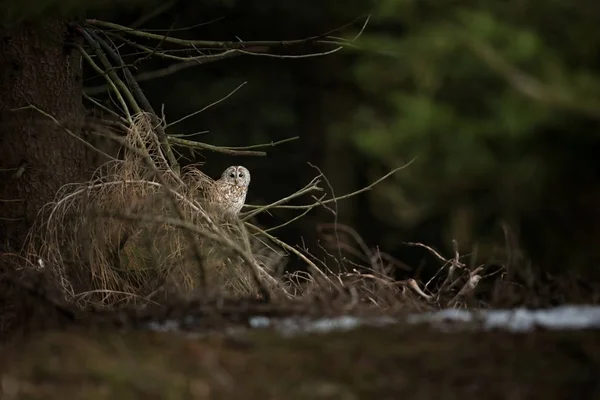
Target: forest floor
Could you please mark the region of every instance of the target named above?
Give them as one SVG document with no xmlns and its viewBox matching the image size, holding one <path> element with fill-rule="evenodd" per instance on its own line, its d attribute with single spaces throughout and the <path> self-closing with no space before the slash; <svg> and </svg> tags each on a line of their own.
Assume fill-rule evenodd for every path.
<svg viewBox="0 0 600 400">
<path fill-rule="evenodd" d="M 139 143 L 159 144 L 154 132 L 154 121 L 140 113 L 128 131 L 125 141 L 132 150 L 124 162 L 115 164 L 92 181 L 70 186 L 45 219 L 40 219 L 40 236 L 25 259 L 35 268 L 23 268 L 21 254 L 0 266 L 0 400 L 19 399 L 262 399 L 527 399 L 600 398 L 600 330 L 537 330 L 522 332 L 467 330 L 450 332 L 424 325 L 399 324 L 320 333 L 303 333 L 289 337 L 272 328 L 248 328 L 248 310 L 223 312 L 221 297 L 217 307 L 203 309 L 191 332 L 176 329 L 168 331 L 149 328 L 162 317 L 151 313 L 145 316 L 120 314 L 121 301 L 152 300 L 142 304 L 158 304 L 171 322 L 193 320 L 189 309 L 160 302 L 161 293 L 168 299 L 181 296 L 181 288 L 206 288 L 206 276 L 222 279 L 224 294 L 266 301 L 257 316 L 282 317 L 305 312 L 279 312 L 277 302 L 267 303 L 267 290 L 258 284 L 257 259 L 250 248 L 250 235 L 262 244 L 265 237 L 310 262 L 317 275 L 296 275 L 298 290 L 309 308 L 338 308 L 343 316 L 353 307 L 362 307 L 366 315 L 384 314 L 388 310 L 421 312 L 442 307 L 465 308 L 477 288 L 491 307 L 569 304 L 580 298 L 592 299 L 577 304 L 599 304 L 600 289 L 570 279 L 554 283 L 519 266 L 517 252 L 510 248 L 507 265 L 469 263 L 459 255 L 457 244 L 452 258 L 446 259 L 429 246 L 420 245 L 440 262 L 440 272 L 425 293 L 415 278 L 397 282 L 394 264 L 366 246 L 352 229 L 346 229 L 346 248 L 360 249 L 358 258 L 369 264 L 357 270 L 352 262 L 350 272 L 329 276 L 300 252 L 250 223 L 252 236 L 245 229 L 223 229 L 211 220 L 195 196 L 198 190 L 215 190 L 200 170 L 182 179 L 170 169 L 148 171 L 146 154 L 162 155 L 161 151 L 139 152 Z M 337 221 L 334 233 L 325 231 L 339 251 L 339 268 L 343 263 Z M 88 317 L 82 317 L 57 299 L 67 299 L 84 307 Z M 282 255 L 266 244 L 259 257 L 276 260 Z M 317 178 L 294 195 L 318 189 Z M 180 221 L 169 217 L 171 208 L 185 214 Z M 154 165 L 170 165 L 166 158 L 155 159 Z M 321 204 L 322 199 L 304 206 L 309 210 Z M 202 245 L 208 262 L 197 256 Z"/>
<path fill-rule="evenodd" d="M 1 399 L 190 399 L 215 398 L 258 399 L 462 399 L 466 398 L 505 399 L 525 399 L 599 398 L 600 388 L 600 331 L 533 331 L 525 334 L 496 331 L 446 332 L 423 325 L 400 325 L 384 327 L 362 327 L 344 332 L 308 333 L 287 337 L 271 329 L 250 329 L 227 334 L 215 332 L 205 335 L 110 328 L 71 327 L 59 330 L 46 330 L 12 339 L 0 347 Z"/>
</svg>

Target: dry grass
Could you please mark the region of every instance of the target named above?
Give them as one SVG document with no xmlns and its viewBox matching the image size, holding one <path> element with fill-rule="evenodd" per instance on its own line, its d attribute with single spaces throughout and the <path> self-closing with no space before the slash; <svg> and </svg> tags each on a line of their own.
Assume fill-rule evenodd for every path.
<svg viewBox="0 0 600 400">
<path fill-rule="evenodd" d="M 105 79 L 113 104 L 108 106 L 86 95 L 86 100 L 113 119 L 111 125 L 123 128 L 125 136 L 104 135 L 121 143 L 121 160 L 111 160 L 98 169 L 90 181 L 66 185 L 57 195 L 55 201 L 43 209 L 31 232 L 26 253 L 27 264 L 56 284 L 65 300 L 80 307 L 97 306 L 113 308 L 162 304 L 167 300 L 195 297 L 259 297 L 266 301 L 276 298 L 340 303 L 347 310 L 367 305 L 383 311 L 401 308 L 426 309 L 434 307 L 481 307 L 516 298 L 524 299 L 524 292 L 538 294 L 537 276 L 526 263 L 511 256 L 499 266 L 471 263 L 455 249 L 453 256 L 446 256 L 424 244 L 416 243 L 440 262 L 439 273 L 423 282 L 414 270 L 404 273 L 412 279 L 398 280 L 398 271 L 406 266 L 378 250 L 369 248 L 355 231 L 337 223 L 337 202 L 366 191 L 411 163 L 395 169 L 371 184 L 355 192 L 335 197 L 331 184 L 316 166 L 317 176 L 298 191 L 268 205 L 259 206 L 247 205 L 239 220 L 224 220 L 205 206 L 213 181 L 196 166 L 186 167 L 181 172 L 170 143 L 192 150 L 217 151 L 230 155 L 265 155 L 255 150 L 262 145 L 222 148 L 166 135 L 166 129 L 225 100 L 235 93 L 243 84 L 221 99 L 169 124 L 160 120 L 128 67 L 145 58 L 137 53 L 125 63 L 115 42 L 141 50 L 125 36 L 132 35 L 194 49 L 192 42 L 147 33 L 96 20 L 74 26 L 86 44 L 86 48 L 75 45 L 90 68 Z M 273 232 L 301 218 L 316 207 L 324 207 L 334 214 L 334 224 L 322 225 L 325 259 L 318 259 L 306 250 L 279 240 Z M 298 214 L 280 226 L 261 229 L 250 223 L 252 216 L 279 208 L 292 210 Z M 307 272 L 298 272 L 282 276 L 283 262 L 289 254 L 305 262 Z M 157 46 L 151 51 L 152 56 L 172 58 Z M 311 195 L 309 204 L 293 205 L 291 201 Z M 354 40 L 336 39 L 337 51 Z M 52 116 L 30 104 L 33 108 L 58 124 Z M 328 185 L 331 197 L 319 186 L 323 181 Z M 221 55 L 241 52 L 229 49 Z M 292 42 L 302 46 L 306 40 Z M 516 250 L 508 245 L 507 253 Z M 303 55 L 317 56 L 325 53 Z"/>
<path fill-rule="evenodd" d="M 447 256 L 422 243 L 406 243 L 421 248 L 438 260 L 440 267 L 434 276 L 423 279 L 404 264 L 376 248 L 370 248 L 352 228 L 334 222 L 319 227 L 324 258 L 320 260 L 305 249 L 284 243 L 271 233 L 277 226 L 263 230 L 249 223 L 247 217 L 274 208 L 297 208 L 300 218 L 313 207 L 330 205 L 335 216 L 337 201 L 349 195 L 328 199 L 323 196 L 309 205 L 291 206 L 284 203 L 307 193 L 321 190 L 318 186 L 322 173 L 295 193 L 266 206 L 253 206 L 239 219 L 224 219 L 206 207 L 206 196 L 214 182 L 196 166 L 188 166 L 179 175 L 170 168 L 147 114 L 137 114 L 122 141 L 123 159 L 110 161 L 98 169 L 91 181 L 64 186 L 57 195 L 55 201 L 42 210 L 29 238 L 26 256 L 28 268 L 0 265 L 0 337 L 9 337 L 19 331 L 38 331 L 40 327 L 52 327 L 93 320 L 97 314 L 80 312 L 99 308 L 107 311 L 110 325 L 116 320 L 135 327 L 140 319 L 154 319 L 173 311 L 183 320 L 192 314 L 202 318 L 227 315 L 240 319 L 259 300 L 268 301 L 267 310 L 278 315 L 299 313 L 322 314 L 400 313 L 450 307 L 478 307 L 528 305 L 541 307 L 564 302 L 599 302 L 600 289 L 574 279 L 570 280 L 541 276 L 519 254 L 512 240 L 507 240 L 507 263 L 477 264 L 475 257 L 460 255 L 454 242 L 454 254 Z M 291 253 L 305 261 L 308 272 L 283 273 L 285 257 Z M 221 305 L 231 298 L 237 299 L 226 312 Z M 399 272 L 412 278 L 398 280 Z M 119 309 L 126 310 L 125 314 L 112 312 Z"/>
<path fill-rule="evenodd" d="M 180 175 L 171 168 L 149 114 L 141 113 L 133 117 L 124 137 L 110 136 L 122 144 L 122 159 L 109 161 L 98 169 L 90 181 L 67 185 L 60 190 L 54 201 L 41 211 L 40 217 L 32 229 L 26 254 L 27 264 L 59 287 L 62 299 L 81 308 L 136 308 L 188 300 L 199 297 L 216 298 L 290 299 L 308 304 L 320 304 L 345 312 L 375 309 L 379 312 L 392 312 L 409 309 L 418 311 L 447 307 L 485 307 L 491 304 L 517 304 L 539 288 L 532 273 L 523 278 L 530 271 L 512 256 L 505 265 L 476 265 L 460 254 L 456 242 L 453 256 L 447 257 L 425 244 L 407 243 L 422 248 L 440 262 L 439 272 L 425 281 L 412 278 L 397 281 L 398 270 L 408 270 L 407 266 L 377 249 L 369 248 L 357 232 L 336 222 L 319 226 L 325 259 L 317 259 L 306 250 L 283 242 L 269 233 L 278 227 L 263 230 L 249 223 L 249 217 L 274 208 L 298 208 L 300 218 L 314 207 L 332 205 L 331 211 L 336 215 L 337 201 L 350 195 L 326 199 L 324 194 L 311 204 L 298 206 L 284 205 L 290 200 L 322 189 L 318 186 L 322 173 L 294 194 L 263 207 L 253 206 L 238 219 L 226 219 L 207 208 L 207 197 L 214 182 L 195 165 L 187 166 Z M 283 273 L 283 261 L 288 254 L 294 254 L 306 262 L 308 272 Z M 485 283 L 485 294 L 481 296 L 480 281 Z"/>
<path fill-rule="evenodd" d="M 271 289 L 279 283 L 273 278 L 264 278 L 267 266 L 256 253 L 261 249 L 258 242 L 249 236 L 244 226 L 234 221 L 223 221 L 206 207 L 206 197 L 214 181 L 194 166 L 186 168 L 180 177 L 170 169 L 149 119 L 145 114 L 138 114 L 123 141 L 123 160 L 111 161 L 97 170 L 91 181 L 64 186 L 54 201 L 43 210 L 30 238 L 28 252 L 29 265 L 50 271 L 69 300 L 83 306 L 90 304 L 115 307 L 132 303 L 143 304 L 154 301 L 167 291 L 183 294 L 201 290 L 228 295 L 257 295 L 259 291 L 253 268 L 262 270 L 262 281 L 271 285 Z"/>
<path fill-rule="evenodd" d="M 93 59 L 83 47 L 76 46 L 90 67 L 106 79 L 115 107 L 109 108 L 89 97 L 85 97 L 95 106 L 113 117 L 113 124 L 125 131 L 124 138 L 109 134 L 103 135 L 121 143 L 122 159 L 109 161 L 98 169 L 90 181 L 67 185 L 60 190 L 53 202 L 43 209 L 31 231 L 25 255 L 29 269 L 39 270 L 60 288 L 64 300 L 79 307 L 97 307 L 114 308 L 163 304 L 174 299 L 187 299 L 199 295 L 205 297 L 251 297 L 267 301 L 277 298 L 313 299 L 320 296 L 336 297 L 352 305 L 367 301 L 381 307 L 411 292 L 388 276 L 386 285 L 360 277 L 360 283 L 349 281 L 354 278 L 332 273 L 323 262 L 315 259 L 307 251 L 279 240 L 272 232 L 300 218 L 316 207 L 336 207 L 337 201 L 362 193 L 408 165 L 394 169 L 372 184 L 353 193 L 335 197 L 330 184 L 317 167 L 318 175 L 295 193 L 264 206 L 248 205 L 238 220 L 224 219 L 212 212 L 206 201 L 214 181 L 193 165 L 181 171 L 170 143 L 193 149 L 219 151 L 231 155 L 258 155 L 257 145 L 241 148 L 223 148 L 167 136 L 165 129 L 228 98 L 236 89 L 222 99 L 170 124 L 160 120 L 115 47 L 89 27 L 77 26 L 93 54 Z M 250 223 L 252 217 L 276 208 L 294 209 L 298 215 L 280 226 L 262 229 Z M 310 273 L 307 282 L 299 283 L 300 274 L 281 278 L 283 260 L 289 255 L 295 255 L 305 262 Z M 308 204 L 292 205 L 292 201 L 309 194 L 312 198 Z M 319 184 L 323 179 L 331 189 L 331 199 L 325 194 Z M 30 104 L 29 106 L 57 123 L 52 116 Z M 408 285 L 419 292 L 416 282 Z"/>
<path fill-rule="evenodd" d="M 533 333 L 530 337 L 491 333 L 448 335 L 399 326 L 382 330 L 360 329 L 343 336 L 335 333 L 284 339 L 271 332 L 252 332 L 240 341 L 222 335 L 206 342 L 173 335 L 139 332 L 124 333 L 115 327 L 136 328 L 165 318 L 197 322 L 197 329 L 243 325 L 249 315 L 396 313 L 446 307 L 478 307 L 516 305 L 548 306 L 554 302 L 598 302 L 600 290 L 577 281 L 542 277 L 524 261 L 511 256 L 498 265 L 477 264 L 477 259 L 459 254 L 457 244 L 450 257 L 425 244 L 412 242 L 439 261 L 439 273 L 425 279 L 380 250 L 368 247 L 356 231 L 337 223 L 337 202 L 370 189 L 402 166 L 362 190 L 337 197 L 321 170 L 313 180 L 293 194 L 265 206 L 248 206 L 239 220 L 227 220 L 212 212 L 205 201 L 214 181 L 194 165 L 180 171 L 168 144 L 170 139 L 117 52 L 92 31 L 78 27 L 95 52 L 94 60 L 80 47 L 84 59 L 108 82 L 122 116 L 94 101 L 96 105 L 112 114 L 127 133 L 124 137 L 106 135 L 120 143 L 122 156 L 101 166 L 90 181 L 63 186 L 52 203 L 43 209 L 32 229 L 23 259 L 0 257 L 0 340 L 11 342 L 0 346 L 0 397 L 61 398 L 72 396 L 87 398 L 160 397 L 329 398 L 438 398 L 441 392 L 459 398 L 482 394 L 499 398 L 522 398 L 530 392 L 549 399 L 563 397 L 579 387 L 595 392 L 599 349 L 593 333 Z M 320 260 L 305 249 L 283 243 L 272 232 L 299 219 L 315 207 L 327 207 L 335 217 L 334 223 L 320 226 L 324 257 Z M 249 223 L 253 215 L 277 208 L 293 209 L 299 214 L 280 226 L 261 229 Z M 284 261 L 291 254 L 304 261 L 308 272 L 283 273 Z M 322 191 L 318 183 L 326 181 L 333 198 L 321 193 L 308 204 L 292 205 L 289 201 Z M 215 146 L 178 139 L 177 145 L 216 151 Z M 220 149 L 228 155 L 256 153 L 252 147 Z M 78 326 L 59 333 L 41 330 Z M 412 278 L 398 280 L 399 271 Z M 493 354 L 480 363 L 483 352 Z M 531 371 L 548 374 L 547 380 Z M 506 253 L 517 253 L 510 245 Z"/>
</svg>

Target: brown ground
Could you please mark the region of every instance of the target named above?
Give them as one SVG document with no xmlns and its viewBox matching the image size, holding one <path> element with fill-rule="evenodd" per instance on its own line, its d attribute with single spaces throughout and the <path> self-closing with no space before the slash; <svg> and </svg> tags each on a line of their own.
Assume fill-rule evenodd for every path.
<svg viewBox="0 0 600 400">
<path fill-rule="evenodd" d="M 28 339 L 14 339 L 2 347 L 0 357 L 2 399 L 200 399 L 204 398 L 259 399 L 506 399 L 567 399 L 600 397 L 600 331 L 570 332 L 537 332 L 528 334 L 490 333 L 440 333 L 424 327 L 414 328 L 389 327 L 385 328 L 363 328 L 346 333 L 312 334 L 289 339 L 269 331 L 255 331 L 232 338 L 219 335 L 191 338 L 181 334 L 144 332 L 118 332 L 114 330 L 71 328 L 65 331 L 39 333 Z"/>
</svg>

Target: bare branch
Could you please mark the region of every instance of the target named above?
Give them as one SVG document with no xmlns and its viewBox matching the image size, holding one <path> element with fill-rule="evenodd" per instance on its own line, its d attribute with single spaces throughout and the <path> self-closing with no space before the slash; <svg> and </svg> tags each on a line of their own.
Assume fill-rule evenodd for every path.
<svg viewBox="0 0 600 400">
<path fill-rule="evenodd" d="M 271 208 L 286 209 L 310 209 L 316 207 L 320 205 L 328 204 L 333 202 L 352 197 L 364 192 L 368 191 L 375 186 L 395 173 L 407 167 L 414 162 L 415 158 L 407 163 L 401 167 L 396 168 L 392 170 L 380 178 L 369 185 L 365 187 L 351 193 L 322 201 L 318 201 L 314 203 L 305 205 L 279 205 L 283 203 L 281 202 L 277 202 L 267 206 L 253 205 L 245 205 L 249 208 L 261 209 L 266 207 L 270 209 Z M 283 202 L 284 203 L 288 201 Z"/>
<path fill-rule="evenodd" d="M 295 254 L 305 262 L 311 269 L 319 274 L 326 279 L 329 280 L 323 271 L 320 269 L 300 251 L 289 245 L 281 240 L 252 224 L 245 222 L 246 227 L 247 226 L 256 232 L 263 235 L 286 250 L 287 250 Z"/>
<path fill-rule="evenodd" d="M 135 114 L 141 113 L 141 109 L 135 100 L 131 92 L 117 74 L 100 47 L 98 41 L 94 38 L 84 29 L 80 27 L 75 27 L 79 32 L 83 36 L 93 49 L 95 54 L 104 66 L 106 72 L 114 84 L 118 87 L 119 91 L 125 98 L 133 110 Z M 128 120 L 130 120 L 132 116 L 128 115 Z"/>
<path fill-rule="evenodd" d="M 189 140 L 181 139 L 181 135 L 176 136 L 174 135 L 169 135 L 168 139 L 173 143 L 181 146 L 196 149 L 200 149 L 212 151 L 235 156 L 266 156 L 267 153 L 262 151 L 251 151 L 250 149 L 262 148 L 267 147 L 272 147 L 292 141 L 297 140 L 298 136 L 268 143 L 246 146 L 235 147 L 227 146 L 219 146 L 211 145 L 206 143 L 193 141 Z M 189 136 L 196 135 L 194 134 L 190 134 Z"/>
<path fill-rule="evenodd" d="M 119 66 L 123 68 L 123 72 L 127 81 L 133 92 L 135 99 L 140 103 L 143 108 L 150 116 L 155 127 L 157 136 L 165 153 L 171 167 L 175 173 L 179 174 L 179 165 L 168 142 L 165 130 L 159 122 L 159 119 L 153 108 L 137 83 L 121 58 L 118 53 L 111 48 L 102 40 L 95 35 L 93 35 L 95 39 L 100 45 Z"/>
<path fill-rule="evenodd" d="M 216 146 L 200 142 L 193 141 L 170 136 L 168 136 L 168 139 L 171 143 L 193 149 L 197 149 L 208 150 L 221 153 L 226 154 L 237 156 L 266 156 L 266 152 L 255 151 L 233 150 L 229 148 L 225 147 Z"/>
<path fill-rule="evenodd" d="M 79 51 L 80 53 L 92 68 L 99 74 L 105 77 L 107 83 L 116 95 L 119 102 L 122 108 L 121 112 L 125 113 L 126 119 L 130 123 L 132 123 L 131 114 L 127 105 L 121 93 L 110 75 L 99 67 L 85 50 L 79 45 L 74 45 Z"/>
<path fill-rule="evenodd" d="M 226 100 L 239 90 L 243 86 L 248 82 L 244 82 L 239 85 L 233 90 L 232 91 L 222 98 L 206 106 L 201 109 L 183 117 L 173 122 L 168 124 L 167 127 L 170 127 L 177 124 L 206 110 Z"/>
<path fill-rule="evenodd" d="M 287 47 L 312 43 L 318 43 L 327 36 L 319 35 L 296 40 L 280 41 L 218 41 L 196 40 L 188 40 L 170 37 L 165 39 L 165 42 L 187 47 L 196 47 L 222 49 L 244 49 L 250 46 Z M 146 39 L 157 40 L 163 40 L 164 36 L 130 28 L 118 24 L 92 19 L 87 19 L 86 22 L 97 27 L 105 28 L 130 35 Z"/>
<path fill-rule="evenodd" d="M 314 191 L 323 191 L 318 185 L 319 181 L 317 176 L 301 189 L 300 189 L 291 195 L 278 200 L 268 205 L 262 206 L 253 206 L 256 210 L 243 215 L 242 221 L 246 221 L 258 214 L 266 211 L 272 208 L 281 207 L 280 205 L 288 202 L 293 199 Z M 321 203 L 316 203 L 310 207 L 305 207 L 309 209 L 309 210 L 319 205 Z"/>
</svg>

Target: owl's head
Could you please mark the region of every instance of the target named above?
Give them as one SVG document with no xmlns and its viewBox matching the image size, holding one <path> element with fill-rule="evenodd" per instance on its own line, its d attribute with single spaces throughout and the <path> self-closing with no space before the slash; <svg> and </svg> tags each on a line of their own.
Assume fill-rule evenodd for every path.
<svg viewBox="0 0 600 400">
<path fill-rule="evenodd" d="M 221 180 L 229 183 L 239 187 L 248 187 L 250 182 L 250 175 L 249 170 L 242 166 L 230 166 L 222 173 Z"/>
</svg>

